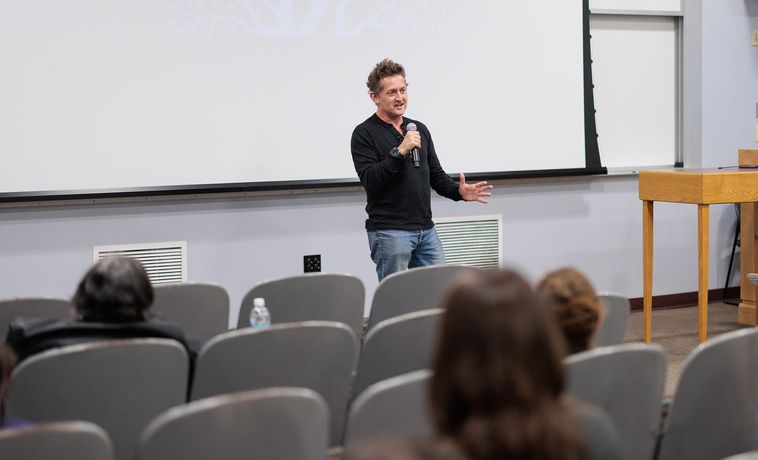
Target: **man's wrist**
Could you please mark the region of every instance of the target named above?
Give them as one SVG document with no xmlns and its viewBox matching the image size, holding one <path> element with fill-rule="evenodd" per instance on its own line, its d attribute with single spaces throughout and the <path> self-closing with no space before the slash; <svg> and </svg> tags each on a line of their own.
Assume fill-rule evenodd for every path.
<svg viewBox="0 0 758 460">
<path fill-rule="evenodd" d="M 397 159 L 402 159 L 404 156 L 398 147 L 394 147 L 390 152 L 390 156 Z"/>
</svg>

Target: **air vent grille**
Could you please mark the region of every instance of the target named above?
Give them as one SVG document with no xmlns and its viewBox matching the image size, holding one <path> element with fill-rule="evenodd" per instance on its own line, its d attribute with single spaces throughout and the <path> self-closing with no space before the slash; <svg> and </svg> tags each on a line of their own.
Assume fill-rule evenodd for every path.
<svg viewBox="0 0 758 460">
<path fill-rule="evenodd" d="M 475 217 L 435 218 L 434 221 L 444 250 L 447 263 L 475 266 L 484 269 L 499 269 L 502 255 L 502 216 L 477 216 Z"/>
<path fill-rule="evenodd" d="M 141 262 L 147 272 L 152 284 L 156 285 L 183 282 L 187 281 L 186 254 L 186 241 L 180 242 L 155 243 L 124 245 L 95 246 L 93 252 L 95 262 L 106 258 L 119 256 L 135 258 Z"/>
</svg>

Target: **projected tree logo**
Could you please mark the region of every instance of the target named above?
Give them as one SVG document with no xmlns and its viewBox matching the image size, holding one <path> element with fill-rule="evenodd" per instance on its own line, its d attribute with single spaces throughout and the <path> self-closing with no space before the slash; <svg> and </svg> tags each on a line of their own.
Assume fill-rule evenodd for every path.
<svg viewBox="0 0 758 460">
<path fill-rule="evenodd" d="M 355 37 L 367 32 L 384 32 L 391 31 L 397 34 L 407 36 L 434 29 L 439 19 L 441 8 L 440 3 L 432 0 L 232 0 L 225 1 L 202 0 L 171 0 L 168 5 L 169 23 L 175 33 L 192 33 L 213 36 L 232 34 L 247 34 L 263 37 L 302 38 L 320 35 L 335 37 Z"/>
</svg>

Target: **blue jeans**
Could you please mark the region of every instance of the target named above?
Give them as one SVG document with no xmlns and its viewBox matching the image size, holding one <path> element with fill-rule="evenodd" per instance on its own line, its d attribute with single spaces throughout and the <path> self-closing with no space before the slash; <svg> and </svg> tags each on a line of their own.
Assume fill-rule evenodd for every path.
<svg viewBox="0 0 758 460">
<path fill-rule="evenodd" d="M 435 227 L 428 230 L 371 230 L 367 231 L 372 260 L 374 261 L 379 281 L 392 273 L 410 268 L 431 265 L 445 264 L 445 258 L 443 249 Z"/>
</svg>

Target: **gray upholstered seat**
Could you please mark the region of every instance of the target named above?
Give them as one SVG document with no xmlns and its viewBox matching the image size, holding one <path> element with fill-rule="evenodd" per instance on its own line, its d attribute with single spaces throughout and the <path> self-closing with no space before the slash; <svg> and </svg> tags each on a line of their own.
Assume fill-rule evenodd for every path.
<svg viewBox="0 0 758 460">
<path fill-rule="evenodd" d="M 599 328 L 594 335 L 593 340 L 594 345 L 598 347 L 621 344 L 624 340 L 630 314 L 630 303 L 627 297 L 619 295 L 607 293 L 602 293 L 598 296 L 600 301 L 606 308 L 606 313 Z"/>
<path fill-rule="evenodd" d="M 635 343 L 612 346 L 597 348 L 570 356 L 565 361 L 567 367 L 568 381 L 566 393 L 581 401 L 590 403 L 606 411 L 617 430 L 622 458 L 629 460 L 652 460 L 656 441 L 659 431 L 666 366 L 665 354 L 661 346 Z"/>
<path fill-rule="evenodd" d="M 92 423 L 78 421 L 76 422 L 57 422 L 40 424 L 21 428 L 0 430 L 0 458 L 10 460 L 59 460 L 63 459 L 102 460 L 113 460 L 113 450 L 109 437 L 103 429 Z"/>
<path fill-rule="evenodd" d="M 133 460 L 139 434 L 151 419 L 168 408 L 186 402 L 189 362 L 185 348 L 177 341 L 166 339 L 131 339 L 126 340 L 96 342 L 53 349 L 30 357 L 21 363 L 13 372 L 13 384 L 8 401 L 9 416 L 35 421 L 86 420 L 101 426 L 109 435 L 114 444 L 116 460 Z"/>
<path fill-rule="evenodd" d="M 361 338 L 363 323 L 363 310 L 365 299 L 365 289 L 362 281 L 353 275 L 326 273 L 311 273 L 263 282 L 252 288 L 244 297 L 241 304 L 237 323 L 239 328 L 248 327 L 253 298 L 264 298 L 273 324 L 292 322 L 313 321 L 333 321 L 345 323 L 351 327 L 357 337 Z"/>
<path fill-rule="evenodd" d="M 358 342 L 351 328 L 342 322 L 309 321 L 300 323 L 277 324 L 265 329 L 242 329 L 228 332 L 215 337 L 208 342 L 199 353 L 191 394 L 191 400 L 232 392 L 270 387 L 302 387 L 314 390 L 324 398 L 330 410 L 331 418 L 330 440 L 332 445 L 338 444 L 341 439 L 350 391 L 358 355 Z"/>
<path fill-rule="evenodd" d="M 423 439 L 432 437 L 434 432 L 426 407 L 428 385 L 431 378 L 431 370 L 420 370 L 391 378 L 371 385 L 354 400 L 351 406 L 347 424 L 344 444 L 347 454 L 362 444 L 383 438 L 398 437 L 409 439 Z"/>
<path fill-rule="evenodd" d="M 212 337 L 229 329 L 229 296 L 226 290 L 219 285 L 203 283 L 179 283 L 154 286 L 155 298 L 151 309 L 153 313 L 175 322 L 181 326 L 187 336 L 206 341 Z"/>
<path fill-rule="evenodd" d="M 75 317 L 73 304 L 68 300 L 60 298 L 30 297 L 28 298 L 17 298 L 0 300 L 0 339 L 4 340 L 7 334 L 9 324 L 14 319 L 19 317 L 50 318 L 56 318 L 60 319 L 71 318 Z"/>
<path fill-rule="evenodd" d="M 438 332 L 444 310 L 438 309 L 430 309 L 409 313 L 388 319 L 378 324 L 368 332 L 362 347 L 353 392 L 356 396 L 374 383 L 399 375 L 418 370 L 431 368 L 434 352 L 437 344 Z"/>
<path fill-rule="evenodd" d="M 753 450 L 755 451 L 746 452 L 727 457 L 721 460 L 758 460 L 758 450 Z"/>
<path fill-rule="evenodd" d="M 755 395 L 758 388 L 758 328 L 749 328 L 730 332 L 711 339 L 699 345 L 686 360 L 663 429 L 659 460 L 683 459 L 694 460 L 711 460 L 758 449 L 758 400 Z"/>
<path fill-rule="evenodd" d="M 368 331 L 382 321 L 403 314 L 425 309 L 440 308 L 441 302 L 451 283 L 460 273 L 479 269 L 461 265 L 436 265 L 411 269 L 391 274 L 381 281 L 375 291 L 371 305 L 368 326 Z"/>
<path fill-rule="evenodd" d="M 276 459 L 324 460 L 327 448 L 329 412 L 326 403 L 316 392 L 303 388 L 270 388 L 211 397 L 168 410 L 155 419 L 144 431 L 140 444 L 140 460 L 244 460 L 253 458 Z"/>
</svg>

